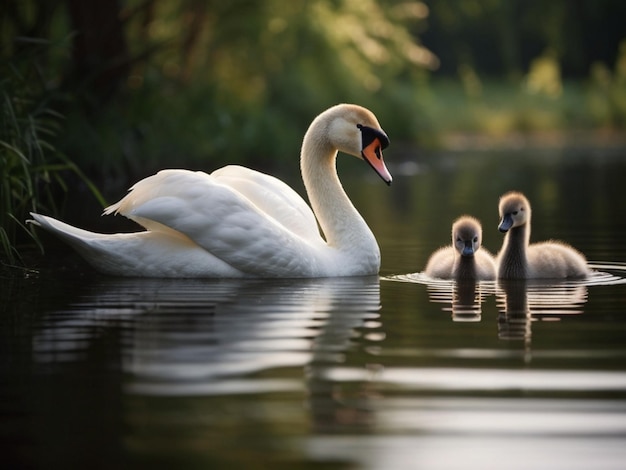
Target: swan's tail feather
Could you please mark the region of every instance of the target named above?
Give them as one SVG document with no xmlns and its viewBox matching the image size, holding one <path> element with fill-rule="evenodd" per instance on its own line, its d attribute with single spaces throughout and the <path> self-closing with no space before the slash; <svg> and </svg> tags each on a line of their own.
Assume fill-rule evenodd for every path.
<svg viewBox="0 0 626 470">
<path fill-rule="evenodd" d="M 31 223 L 37 225 L 56 236 L 68 244 L 75 250 L 90 264 L 102 272 L 114 274 L 119 265 L 123 263 L 124 253 L 117 253 L 124 250 L 114 249 L 120 245 L 113 246 L 110 242 L 114 242 L 116 235 L 109 235 L 91 232 L 72 226 L 50 217 L 31 212 L 32 220 L 27 220 L 27 223 Z"/>
<path fill-rule="evenodd" d="M 27 223 L 33 223 L 54 234 L 71 244 L 78 242 L 85 243 L 91 240 L 101 239 L 104 235 L 102 234 L 91 232 L 72 226 L 50 217 L 31 212 L 30 215 L 34 218 L 31 220 L 27 220 Z"/>
<path fill-rule="evenodd" d="M 130 276 L 175 277 L 243 277 L 242 273 L 199 247 L 188 238 L 171 230 L 157 232 L 149 231 L 109 234 L 96 233 L 77 228 L 47 216 L 31 213 L 32 219 L 26 222 L 37 225 L 59 237 L 73 248 L 90 264 L 98 270 L 107 274 Z"/>
</svg>

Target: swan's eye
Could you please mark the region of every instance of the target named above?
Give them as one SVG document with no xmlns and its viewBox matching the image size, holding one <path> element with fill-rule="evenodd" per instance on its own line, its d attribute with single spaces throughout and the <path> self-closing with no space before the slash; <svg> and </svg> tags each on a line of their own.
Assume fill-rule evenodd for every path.
<svg viewBox="0 0 626 470">
<path fill-rule="evenodd" d="M 516 215 L 518 214 L 518 211 L 513 211 L 511 214 L 515 216 Z"/>
<path fill-rule="evenodd" d="M 478 237 L 474 237 L 473 242 L 476 243 L 478 242 Z"/>
<path fill-rule="evenodd" d="M 460 237 L 457 237 L 456 241 L 458 242 L 462 242 L 462 241 Z"/>
</svg>

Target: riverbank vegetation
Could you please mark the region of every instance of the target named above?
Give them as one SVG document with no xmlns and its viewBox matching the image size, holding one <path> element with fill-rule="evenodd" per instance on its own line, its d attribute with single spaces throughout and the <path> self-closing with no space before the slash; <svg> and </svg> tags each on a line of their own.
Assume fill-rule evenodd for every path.
<svg viewBox="0 0 626 470">
<path fill-rule="evenodd" d="M 23 222 L 31 210 L 62 216 L 68 194 L 86 194 L 103 205 L 109 195 L 118 196 L 132 181 L 163 167 L 184 167 L 208 170 L 234 161 L 269 171 L 280 171 L 282 163 L 297 155 L 302 134 L 314 115 L 336 102 L 356 102 L 374 110 L 394 142 L 424 148 L 459 147 L 469 141 L 458 136 L 479 136 L 483 145 L 506 141 L 510 136 L 583 132 L 619 135 L 626 127 L 626 36 L 622 26 L 626 4 L 620 0 L 569 1 L 509 0 L 474 1 L 324 0 L 203 2 L 195 0 L 95 0 L 88 2 L 65 0 L 8 0 L 0 18 L 2 115 L 0 134 L 1 181 L 0 256 L 4 264 L 19 263 L 19 243 L 37 240 Z"/>
</svg>

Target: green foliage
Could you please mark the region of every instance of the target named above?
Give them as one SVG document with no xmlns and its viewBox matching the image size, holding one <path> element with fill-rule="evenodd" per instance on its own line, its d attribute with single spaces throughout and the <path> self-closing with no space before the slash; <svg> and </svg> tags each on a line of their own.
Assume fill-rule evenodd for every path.
<svg viewBox="0 0 626 470">
<path fill-rule="evenodd" d="M 74 132 L 63 137 L 62 147 L 94 175 L 117 181 L 116 174 L 132 180 L 164 166 L 188 166 L 210 170 L 226 163 L 244 163 L 273 171 L 295 158 L 304 129 L 316 113 L 337 102 L 356 102 L 372 108 L 394 140 L 437 146 L 449 133 L 479 133 L 500 138 L 512 133 L 623 126 L 625 112 L 622 108 L 616 72 L 608 93 L 601 77 L 587 84 L 568 80 L 562 62 L 569 57 L 571 45 L 562 41 L 573 34 L 565 13 L 576 19 L 585 11 L 572 14 L 561 0 L 548 8 L 541 2 L 491 0 L 487 2 L 437 0 L 425 3 L 388 0 L 270 0 L 263 2 L 244 0 L 208 4 L 191 0 L 142 2 L 130 1 L 123 13 L 132 65 L 121 94 L 84 120 L 83 108 L 68 111 L 67 118 Z M 432 73 L 440 61 L 420 43 L 427 21 L 450 31 L 450 44 L 439 44 L 434 50 L 447 58 L 444 70 L 457 70 L 451 74 Z M 534 52 L 526 47 L 525 35 L 538 36 L 543 44 L 533 44 Z M 528 21 L 529 17 L 541 19 L 537 24 Z"/>
<path fill-rule="evenodd" d="M 87 91 L 65 114 L 71 132 L 63 136 L 58 145 L 90 174 L 113 182 L 120 175 L 129 181 L 164 166 L 187 166 L 209 170 L 226 163 L 246 163 L 265 169 L 275 169 L 285 161 L 293 162 L 297 157 L 302 135 L 313 116 L 327 107 L 338 102 L 359 102 L 391 117 L 408 114 L 398 111 L 405 97 L 389 85 L 401 77 L 419 73 L 426 67 L 435 67 L 437 60 L 411 32 L 411 26 L 423 22 L 428 9 L 420 2 L 395 2 L 387 9 L 382 1 L 274 0 L 263 2 L 240 0 L 207 4 L 190 0 L 144 2 L 131 0 L 122 13 L 132 64 L 120 93 L 86 114 L 84 102 L 92 102 L 88 86 L 78 88 Z M 395 119 L 409 132 L 408 120 Z"/>
<path fill-rule="evenodd" d="M 54 141 L 61 128 L 62 117 L 55 109 L 53 102 L 56 97 L 55 92 L 46 89 L 43 71 L 39 66 L 40 52 L 47 45 L 39 41 L 31 41 L 32 47 L 24 48 L 21 55 L 0 64 L 0 147 L 0 252 L 7 263 L 14 264 L 21 260 L 17 242 L 21 235 L 29 234 L 36 243 L 36 236 L 24 225 L 30 211 L 43 211 L 54 214 L 59 212 L 57 191 L 67 191 L 67 171 L 76 174 L 89 186 L 96 197 L 100 197 L 98 191 L 74 163 L 56 149 Z"/>
<path fill-rule="evenodd" d="M 587 96 L 587 105 L 593 118 L 607 127 L 626 127 L 626 39 L 620 42 L 620 47 L 614 70 L 612 70 L 602 63 L 597 62 L 592 65 Z"/>
</svg>

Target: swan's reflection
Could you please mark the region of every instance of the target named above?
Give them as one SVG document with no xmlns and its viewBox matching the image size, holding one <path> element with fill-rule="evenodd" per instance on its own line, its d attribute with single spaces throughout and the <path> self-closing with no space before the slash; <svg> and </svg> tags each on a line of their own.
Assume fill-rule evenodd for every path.
<svg viewBox="0 0 626 470">
<path fill-rule="evenodd" d="M 378 318 L 380 306 L 379 279 L 375 277 L 301 280 L 224 280 L 217 281 L 156 279 L 104 279 L 62 312 L 55 312 L 53 321 L 47 322 L 36 339 L 35 356 L 38 361 L 58 360 L 64 357 L 69 360 L 84 351 L 88 342 L 106 325 L 122 326 L 122 370 L 128 374 L 127 389 L 130 393 L 161 395 L 186 395 L 237 392 L 241 393 L 302 387 L 302 381 L 250 378 L 251 374 L 272 368 L 302 366 L 314 362 L 334 363 L 341 360 L 358 328 Z"/>
</svg>

